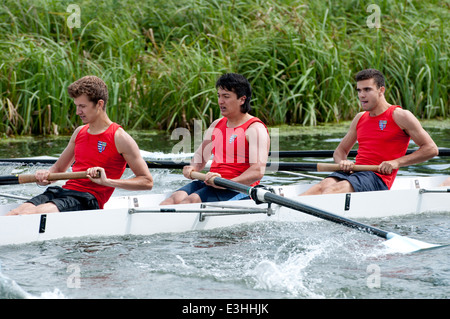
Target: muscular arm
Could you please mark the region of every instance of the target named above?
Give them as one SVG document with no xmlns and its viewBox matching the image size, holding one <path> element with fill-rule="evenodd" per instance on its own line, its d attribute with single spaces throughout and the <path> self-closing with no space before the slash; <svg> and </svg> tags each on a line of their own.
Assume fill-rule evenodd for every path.
<svg viewBox="0 0 450 319">
<path fill-rule="evenodd" d="M 360 118 L 363 114 L 363 112 L 357 114 L 353 120 L 347 133 L 341 141 L 333 154 L 333 158 L 335 162 L 341 165 L 341 169 L 345 171 L 350 171 L 354 164 L 353 162 L 347 160 L 347 157 L 350 151 L 353 147 L 357 140 L 357 133 L 356 129 L 358 122 Z"/>
<path fill-rule="evenodd" d="M 232 179 L 234 181 L 246 185 L 250 185 L 257 181 L 259 181 L 264 175 L 268 157 L 268 153 L 270 148 L 270 140 L 266 127 L 260 123 L 255 123 L 250 125 L 246 132 L 246 136 L 249 146 L 249 168 L 240 175 Z M 208 172 L 205 179 L 205 184 L 218 188 L 222 188 L 213 184 L 213 183 L 209 180 L 215 176 L 221 176 L 218 173 Z"/>
<path fill-rule="evenodd" d="M 55 163 L 47 170 L 36 170 L 35 176 L 37 180 L 37 184 L 42 185 L 47 185 L 51 183 L 51 182 L 47 180 L 49 173 L 59 173 L 66 172 L 73 163 L 75 158 L 74 156 L 75 148 L 75 140 L 78 133 L 81 129 L 82 125 L 75 130 L 70 139 L 68 144 Z"/>
<path fill-rule="evenodd" d="M 121 128 L 116 131 L 115 139 L 116 147 L 118 151 L 125 159 L 129 167 L 134 173 L 135 177 L 127 179 L 109 179 L 102 168 L 99 169 L 102 173 L 100 178 L 91 178 L 92 181 L 105 186 L 116 187 L 128 190 L 150 190 L 153 186 L 153 179 L 147 165 L 141 155 L 137 144 L 131 136 L 122 129 Z M 94 170 L 98 168 L 93 168 Z"/>
<path fill-rule="evenodd" d="M 240 175 L 232 179 L 234 181 L 246 185 L 250 185 L 257 181 L 261 180 L 264 175 L 268 158 L 268 154 L 270 147 L 270 139 L 266 127 L 262 124 L 257 122 L 250 125 L 246 132 L 246 137 L 249 144 L 249 161 L 250 167 Z"/>
<path fill-rule="evenodd" d="M 75 157 L 75 141 L 77 136 L 79 132 L 82 128 L 84 126 L 80 126 L 75 130 L 70 139 L 68 144 L 56 162 L 52 166 L 49 170 L 51 172 L 66 172 L 69 168 L 74 163 Z"/>
<path fill-rule="evenodd" d="M 190 178 L 191 171 L 196 171 L 198 172 L 203 170 L 206 165 L 212 154 L 212 137 L 214 129 L 217 124 L 220 120 L 215 120 L 211 125 L 205 133 L 204 138 L 201 144 L 195 152 L 190 164 L 190 165 L 183 167 L 183 174 L 186 178 Z"/>
<path fill-rule="evenodd" d="M 409 111 L 401 109 L 396 109 L 393 114 L 393 118 L 399 127 L 404 130 L 419 147 L 419 149 L 408 155 L 406 155 L 394 160 L 384 162 L 380 164 L 380 171 L 383 173 L 389 173 L 394 169 L 423 162 L 438 155 L 438 149 L 435 143 L 427 132 L 423 128 L 415 116 Z"/>
</svg>

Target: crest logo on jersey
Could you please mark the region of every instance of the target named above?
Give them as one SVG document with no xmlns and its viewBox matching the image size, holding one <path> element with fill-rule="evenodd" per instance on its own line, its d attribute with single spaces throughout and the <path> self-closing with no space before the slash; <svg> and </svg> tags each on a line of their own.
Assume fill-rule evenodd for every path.
<svg viewBox="0 0 450 319">
<path fill-rule="evenodd" d="M 231 144 L 237 137 L 236 133 L 235 135 L 234 133 L 229 139 L 229 143 Z"/>
<path fill-rule="evenodd" d="M 107 144 L 106 142 L 98 141 L 97 146 L 99 153 L 102 153 L 105 149 Z"/>
<path fill-rule="evenodd" d="M 382 131 L 383 130 L 386 128 L 387 122 L 386 120 L 380 120 L 379 123 L 379 127 Z"/>
</svg>

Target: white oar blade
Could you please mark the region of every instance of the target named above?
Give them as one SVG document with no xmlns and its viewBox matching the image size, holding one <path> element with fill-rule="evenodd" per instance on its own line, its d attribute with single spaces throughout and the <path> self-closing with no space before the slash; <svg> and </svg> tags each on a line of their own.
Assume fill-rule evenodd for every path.
<svg viewBox="0 0 450 319">
<path fill-rule="evenodd" d="M 419 240 L 413 239 L 393 233 L 388 233 L 387 238 L 389 239 L 382 243 L 394 252 L 401 253 L 409 253 L 421 250 L 440 247 L 441 245 L 432 244 L 424 242 Z"/>
</svg>

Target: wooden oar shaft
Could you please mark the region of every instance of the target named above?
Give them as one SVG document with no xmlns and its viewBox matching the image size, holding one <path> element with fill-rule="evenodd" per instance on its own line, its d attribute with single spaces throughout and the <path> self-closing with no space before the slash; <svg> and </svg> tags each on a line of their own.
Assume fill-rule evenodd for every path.
<svg viewBox="0 0 450 319">
<path fill-rule="evenodd" d="M 78 179 L 87 178 L 87 173 L 86 171 L 83 171 L 79 172 L 72 172 L 54 173 L 50 173 L 47 179 L 49 181 L 63 180 L 74 179 Z M 18 175 L 18 178 L 19 184 L 36 182 L 37 180 L 34 174 L 21 174 L 23 175 Z"/>
<path fill-rule="evenodd" d="M 317 163 L 317 171 L 322 171 L 326 172 L 335 171 L 339 171 L 340 169 L 339 164 Z M 378 166 L 376 165 L 354 165 L 353 169 L 352 170 L 356 172 L 357 171 L 378 171 Z"/>
<path fill-rule="evenodd" d="M 362 231 L 376 235 L 385 239 L 387 239 L 389 232 L 367 225 L 360 223 L 338 215 L 304 204 L 298 201 L 274 194 L 270 192 L 259 189 L 255 189 L 257 194 L 262 192 L 264 201 L 277 204 L 294 210 L 300 211 L 313 216 Z M 254 188 L 249 186 L 238 183 L 219 177 L 214 177 L 212 180 L 215 185 L 230 189 L 252 196 Z M 201 180 L 205 180 L 206 175 L 198 172 L 192 172 L 190 177 Z M 262 200 L 263 199 L 258 196 L 258 200 Z"/>
<path fill-rule="evenodd" d="M 0 176 L 0 185 L 20 184 L 38 182 L 34 174 L 22 174 L 20 175 Z M 47 180 L 50 181 L 62 180 L 87 178 L 87 174 L 86 170 L 81 172 L 75 172 L 53 173 L 49 174 Z"/>
<path fill-rule="evenodd" d="M 325 172 L 340 171 L 339 164 L 318 163 L 311 163 L 289 162 L 268 162 L 267 166 L 269 170 L 279 170 L 302 171 L 321 171 Z M 147 161 L 147 166 L 150 168 L 160 168 L 177 169 L 181 169 L 185 166 L 191 164 L 188 162 L 162 161 Z M 378 171 L 378 166 L 376 165 L 355 165 L 353 171 Z"/>
</svg>

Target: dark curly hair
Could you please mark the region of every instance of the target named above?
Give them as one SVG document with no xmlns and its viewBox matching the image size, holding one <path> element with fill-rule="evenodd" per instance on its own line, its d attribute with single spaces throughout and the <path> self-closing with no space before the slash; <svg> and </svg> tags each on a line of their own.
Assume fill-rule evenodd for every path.
<svg viewBox="0 0 450 319">
<path fill-rule="evenodd" d="M 104 108 L 108 100 L 108 90 L 106 85 L 103 80 L 95 76 L 85 76 L 74 82 L 68 86 L 68 93 L 71 98 L 76 98 L 84 94 L 85 94 L 91 102 L 97 104 L 99 100 L 104 100 Z"/>
</svg>

